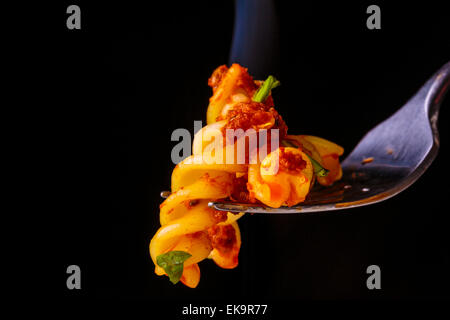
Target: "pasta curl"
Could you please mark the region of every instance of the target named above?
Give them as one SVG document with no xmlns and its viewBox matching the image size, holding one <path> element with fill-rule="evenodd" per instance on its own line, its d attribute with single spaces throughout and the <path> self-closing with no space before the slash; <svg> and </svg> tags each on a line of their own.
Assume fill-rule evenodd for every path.
<svg viewBox="0 0 450 320">
<path fill-rule="evenodd" d="M 208 207 L 208 202 L 212 199 L 220 199 L 230 197 L 232 190 L 233 182 L 237 173 L 245 171 L 246 167 L 242 165 L 228 166 L 211 164 L 207 164 L 194 155 L 187 158 L 175 167 L 172 176 L 172 193 L 160 206 L 160 219 L 161 227 L 153 237 L 150 244 L 150 254 L 155 266 L 155 274 L 160 275 L 167 274 L 157 263 L 156 259 L 159 255 L 167 252 L 180 250 L 188 253 L 192 256 L 184 262 L 183 274 L 180 280 L 186 285 L 193 288 L 198 285 L 200 278 L 200 270 L 197 263 L 210 256 L 222 268 L 232 268 L 237 266 L 237 258 L 241 244 L 239 227 L 235 221 L 244 214 L 234 214 L 215 210 Z M 223 237 L 222 242 L 213 242 L 211 234 L 217 235 L 218 231 L 228 230 Z"/>
<path fill-rule="evenodd" d="M 193 154 L 176 165 L 171 175 L 171 194 L 160 206 L 160 227 L 150 242 L 149 250 L 157 275 L 168 275 L 173 284 L 179 281 L 194 289 L 200 282 L 200 269 L 198 263 L 207 258 L 212 259 L 220 268 L 230 269 L 238 266 L 238 257 L 241 245 L 241 236 L 237 220 L 244 215 L 214 210 L 207 205 L 211 201 L 223 199 L 229 201 L 264 204 L 271 207 L 292 206 L 305 201 L 315 181 L 327 187 L 343 176 L 339 158 L 343 153 L 343 148 L 329 141 L 318 137 L 302 135 L 288 135 L 286 123 L 274 108 L 271 90 L 280 84 L 272 75 L 265 82 L 254 81 L 245 68 L 234 63 L 230 68 L 222 65 L 214 71 L 208 83 L 213 89 L 207 112 L 207 124 L 195 134 L 192 146 Z M 284 146 L 280 147 L 280 140 Z"/>
</svg>

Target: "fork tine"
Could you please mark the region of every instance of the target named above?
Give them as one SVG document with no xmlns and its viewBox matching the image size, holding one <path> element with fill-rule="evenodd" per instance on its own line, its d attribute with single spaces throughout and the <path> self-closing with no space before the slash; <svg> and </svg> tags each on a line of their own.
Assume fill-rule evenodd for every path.
<svg viewBox="0 0 450 320">
<path fill-rule="evenodd" d="M 171 193 L 170 191 L 162 191 L 160 194 L 161 197 L 165 199 L 169 197 Z"/>
<path fill-rule="evenodd" d="M 252 213 L 297 213 L 301 211 L 296 208 L 289 208 L 285 207 L 279 208 L 272 208 L 262 205 L 257 205 L 241 203 L 219 202 L 212 201 L 208 203 L 209 208 L 210 207 L 220 211 L 227 211 L 235 213 L 243 212 Z"/>
</svg>

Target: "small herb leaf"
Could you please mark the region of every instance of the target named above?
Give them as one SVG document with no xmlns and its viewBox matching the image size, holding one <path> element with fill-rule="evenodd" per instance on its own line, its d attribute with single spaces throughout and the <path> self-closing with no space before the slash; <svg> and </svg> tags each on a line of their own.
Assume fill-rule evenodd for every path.
<svg viewBox="0 0 450 320">
<path fill-rule="evenodd" d="M 170 251 L 160 255 L 156 257 L 157 265 L 164 269 L 172 283 L 175 284 L 179 281 L 182 275 L 184 263 L 187 259 L 191 257 L 191 254 L 183 251 Z"/>
<path fill-rule="evenodd" d="M 276 78 L 271 75 L 270 75 L 255 93 L 252 100 L 256 102 L 258 102 L 262 103 L 266 100 L 270 93 L 272 89 L 273 89 L 280 85 L 280 83 Z"/>
</svg>

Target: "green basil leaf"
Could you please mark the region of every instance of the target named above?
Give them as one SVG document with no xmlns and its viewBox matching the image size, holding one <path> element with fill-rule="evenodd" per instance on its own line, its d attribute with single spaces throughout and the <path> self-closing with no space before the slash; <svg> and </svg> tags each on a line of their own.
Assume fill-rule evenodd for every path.
<svg viewBox="0 0 450 320">
<path fill-rule="evenodd" d="M 305 154 L 307 155 L 311 162 L 313 167 L 314 173 L 315 174 L 319 177 L 324 177 L 328 175 L 329 171 L 328 169 L 324 168 L 321 164 L 306 153 Z"/>
<path fill-rule="evenodd" d="M 187 252 L 181 251 L 170 251 L 160 255 L 156 259 L 157 265 L 164 269 L 172 283 L 175 284 L 179 281 L 182 275 L 183 271 L 184 262 L 193 255 Z"/>
</svg>

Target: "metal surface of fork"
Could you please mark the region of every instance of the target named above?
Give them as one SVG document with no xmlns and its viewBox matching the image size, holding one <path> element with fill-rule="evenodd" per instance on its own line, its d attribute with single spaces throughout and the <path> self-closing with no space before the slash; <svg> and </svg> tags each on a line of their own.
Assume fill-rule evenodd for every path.
<svg viewBox="0 0 450 320">
<path fill-rule="evenodd" d="M 236 203 L 217 201 L 208 204 L 218 210 L 236 212 L 263 213 L 298 213 L 337 210 L 367 205 L 388 199 L 409 187 L 422 175 L 436 157 L 439 147 L 439 138 L 437 124 L 440 105 L 450 85 L 450 62 L 448 62 L 428 80 L 418 92 L 397 112 L 368 132 L 342 163 L 343 173 L 343 178 L 331 187 L 315 187 L 308 196 L 308 200 L 298 205 L 291 207 L 272 208 L 261 205 Z M 373 162 L 363 164 L 362 160 L 373 157 Z"/>
</svg>

